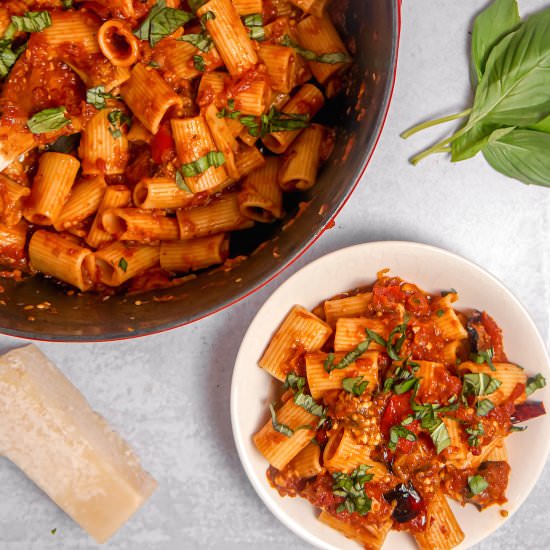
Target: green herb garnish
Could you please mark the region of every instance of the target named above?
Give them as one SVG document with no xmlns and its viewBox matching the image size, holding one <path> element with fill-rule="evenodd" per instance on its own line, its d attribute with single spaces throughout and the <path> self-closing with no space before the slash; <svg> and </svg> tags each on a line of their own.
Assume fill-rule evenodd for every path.
<svg viewBox="0 0 550 550">
<path fill-rule="evenodd" d="M 284 385 L 285 388 L 289 388 L 295 391 L 299 392 L 303 390 L 305 385 L 306 380 L 305 377 L 299 376 L 291 372 L 287 374 Z"/>
<path fill-rule="evenodd" d="M 487 414 L 496 406 L 489 399 L 479 400 L 476 406 L 476 413 L 477 415 L 482 417 L 487 416 Z"/>
<path fill-rule="evenodd" d="M 95 87 L 88 89 L 86 93 L 86 102 L 90 104 L 96 108 L 96 109 L 101 110 L 106 107 L 106 99 L 120 99 L 120 96 L 115 96 L 109 93 L 105 92 L 105 87 L 102 85 L 100 85 Z"/>
<path fill-rule="evenodd" d="M 371 342 L 371 338 L 368 333 L 368 329 L 366 329 L 367 334 L 367 338 L 363 341 L 358 344 L 355 349 L 349 352 L 343 357 L 339 363 L 335 365 L 333 362 L 334 358 L 334 354 L 330 353 L 328 355 L 324 365 L 325 370 L 330 373 L 333 369 L 343 369 L 347 367 L 353 363 L 357 359 L 366 352 Z"/>
<path fill-rule="evenodd" d="M 109 131 L 114 138 L 120 138 L 122 135 L 121 129 L 124 124 L 130 126 L 131 122 L 131 118 L 120 110 L 113 110 L 106 116 L 111 125 L 109 128 Z"/>
<path fill-rule="evenodd" d="M 263 26 L 263 18 L 262 14 L 252 14 L 247 16 L 242 19 L 244 24 L 248 29 L 250 38 L 257 41 L 265 41 L 265 30 Z"/>
<path fill-rule="evenodd" d="M 203 173 L 211 167 L 216 168 L 222 166 L 225 162 L 225 157 L 223 153 L 218 151 L 212 151 L 195 161 L 182 165 L 180 169 L 181 172 L 184 177 L 193 177 L 198 176 Z"/>
<path fill-rule="evenodd" d="M 17 31 L 31 33 L 36 32 L 40 32 L 51 26 L 52 23 L 50 13 L 46 11 L 38 12 L 27 12 L 22 16 L 18 16 L 14 15 L 11 17 L 11 21 Z"/>
<path fill-rule="evenodd" d="M 489 395 L 495 392 L 501 385 L 501 381 L 484 373 L 466 373 L 463 378 L 463 395 L 469 395 L 480 396 Z"/>
<path fill-rule="evenodd" d="M 290 438 L 294 433 L 292 429 L 286 425 L 278 422 L 276 412 L 272 403 L 269 405 L 272 421 L 272 425 L 274 430 Z"/>
<path fill-rule="evenodd" d="M 299 406 L 308 412 L 316 416 L 325 418 L 326 414 L 326 408 L 316 402 L 311 395 L 304 394 L 301 390 L 295 394 L 293 399 L 295 404 Z"/>
<path fill-rule="evenodd" d="M 479 446 L 479 437 L 484 435 L 484 430 L 483 426 L 480 421 L 476 426 L 472 426 L 465 429 L 465 432 L 469 435 L 468 439 L 468 443 L 471 447 L 475 447 Z"/>
<path fill-rule="evenodd" d="M 179 170 L 177 170 L 175 176 L 176 184 L 178 188 L 185 191 L 189 193 L 192 193 L 191 189 L 188 186 Z"/>
<path fill-rule="evenodd" d="M 309 61 L 321 63 L 332 64 L 348 63 L 351 62 L 351 58 L 344 52 L 338 52 L 321 54 L 317 54 L 310 50 L 305 49 L 298 45 L 295 41 L 291 39 L 289 35 L 284 35 L 280 43 L 281 45 L 293 48 L 297 53 Z"/>
<path fill-rule="evenodd" d="M 533 392 L 546 386 L 546 380 L 542 374 L 538 373 L 535 377 L 530 377 L 527 382 L 526 391 L 527 396 L 531 395 Z"/>
<path fill-rule="evenodd" d="M 339 513 L 346 511 L 350 513 L 356 512 L 363 517 L 371 510 L 372 501 L 365 493 L 365 484 L 373 479 L 374 475 L 366 473 L 370 466 L 362 464 L 355 469 L 350 475 L 340 472 L 332 473 L 334 481 L 332 489 L 334 495 L 346 499 L 337 507 L 336 512 Z"/>
<path fill-rule="evenodd" d="M 367 388 L 369 381 L 367 380 L 363 381 L 364 376 L 361 375 L 356 377 L 344 378 L 342 381 L 342 386 L 344 390 L 356 396 L 361 396 Z"/>
<path fill-rule="evenodd" d="M 390 430 L 388 446 L 389 450 L 395 451 L 398 443 L 399 439 L 402 438 L 408 441 L 413 442 L 417 439 L 415 434 L 402 425 L 391 426 Z M 407 423 L 410 424 L 410 421 Z"/>
<path fill-rule="evenodd" d="M 494 352 L 493 348 L 490 348 L 486 350 L 478 350 L 478 354 L 471 354 L 470 359 L 474 362 L 478 364 L 482 364 L 486 363 L 492 371 L 496 370 L 492 360 L 494 356 Z"/>
<path fill-rule="evenodd" d="M 490 484 L 480 475 L 475 475 L 468 477 L 468 484 L 472 495 L 477 495 L 484 491 Z"/>
<path fill-rule="evenodd" d="M 118 266 L 122 271 L 126 272 L 127 270 L 128 264 L 127 260 L 123 257 L 121 257 L 119 261 Z"/>
<path fill-rule="evenodd" d="M 27 125 L 29 129 L 33 134 L 37 134 L 55 131 L 60 129 L 71 123 L 70 119 L 66 118 L 67 110 L 63 105 L 59 107 L 51 108 L 40 111 L 28 120 Z"/>
</svg>

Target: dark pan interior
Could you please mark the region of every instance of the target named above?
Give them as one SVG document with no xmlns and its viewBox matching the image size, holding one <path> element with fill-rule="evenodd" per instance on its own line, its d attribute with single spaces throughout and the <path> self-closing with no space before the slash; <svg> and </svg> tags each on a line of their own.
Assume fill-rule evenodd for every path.
<svg viewBox="0 0 550 550">
<path fill-rule="evenodd" d="M 345 94 L 329 102 L 321 115 L 322 121 L 337 126 L 336 148 L 331 158 L 324 167 L 316 186 L 308 193 L 294 195 L 286 199 L 287 218 L 280 224 L 259 226 L 232 238 L 231 255 L 252 254 L 230 270 L 216 269 L 203 272 L 196 278 L 176 287 L 128 296 L 112 296 L 107 301 L 96 295 L 67 295 L 67 289 L 39 276 L 19 283 L 0 281 L 5 291 L 0 297 L 0 333 L 31 338 L 62 341 L 113 340 L 165 330 L 193 321 L 228 305 L 254 290 L 286 266 L 322 232 L 353 188 L 374 148 L 389 103 L 396 64 L 399 18 L 398 0 L 339 0 L 335 2 L 335 22 L 346 37 L 355 59 L 350 82 Z"/>
</svg>

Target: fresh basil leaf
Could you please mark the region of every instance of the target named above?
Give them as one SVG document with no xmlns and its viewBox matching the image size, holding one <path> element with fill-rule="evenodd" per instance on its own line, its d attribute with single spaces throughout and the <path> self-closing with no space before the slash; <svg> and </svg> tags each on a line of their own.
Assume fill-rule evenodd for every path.
<svg viewBox="0 0 550 550">
<path fill-rule="evenodd" d="M 205 30 L 206 26 L 206 22 L 216 19 L 216 17 L 215 13 L 209 10 L 210 11 L 205 12 L 200 18 L 200 23 L 201 25 Z"/>
<path fill-rule="evenodd" d="M 67 113 L 66 109 L 63 105 L 59 107 L 46 109 L 39 112 L 29 119 L 27 123 L 28 129 L 34 134 L 38 134 L 58 130 L 71 123 L 70 119 L 64 117 Z"/>
<path fill-rule="evenodd" d="M 62 6 L 65 9 L 69 9 L 74 6 L 73 5 L 74 0 L 61 0 Z"/>
<path fill-rule="evenodd" d="M 126 123 L 129 127 L 131 123 L 131 118 L 120 110 L 113 110 L 106 116 L 111 125 L 109 128 L 109 131 L 114 138 L 120 138 L 122 135 L 121 127 Z"/>
<path fill-rule="evenodd" d="M 274 408 L 273 404 L 269 404 L 270 411 L 272 420 L 272 425 L 274 430 L 290 438 L 294 433 L 292 429 L 286 425 L 278 422 L 277 419 L 276 412 Z"/>
<path fill-rule="evenodd" d="M 408 379 L 393 386 L 393 392 L 398 395 L 405 393 L 413 388 L 419 381 L 419 379 L 415 377 L 412 377 Z"/>
<path fill-rule="evenodd" d="M 486 363 L 492 371 L 495 371 L 496 369 L 492 361 L 494 356 L 494 352 L 493 348 L 490 348 L 486 350 L 478 350 L 478 354 L 471 354 L 470 359 L 474 362 L 480 365 Z"/>
<path fill-rule="evenodd" d="M 527 428 L 527 426 L 511 426 L 509 431 L 512 432 L 522 432 L 526 430 Z"/>
<path fill-rule="evenodd" d="M 468 476 L 468 484 L 471 492 L 474 496 L 479 494 L 485 490 L 490 484 L 480 475 Z"/>
<path fill-rule="evenodd" d="M 492 49 L 503 37 L 516 29 L 521 22 L 518 10 L 517 0 L 496 0 L 477 16 L 474 22 L 472 33 L 472 43 L 471 50 L 473 67 L 477 81 L 481 80 L 485 70 L 487 59 Z"/>
<path fill-rule="evenodd" d="M 463 395 L 469 395 L 480 396 L 489 395 L 497 390 L 501 385 L 502 382 L 484 373 L 466 373 L 463 378 Z"/>
<path fill-rule="evenodd" d="M 324 367 L 325 371 L 330 373 L 335 367 L 334 366 L 334 360 L 335 356 L 334 353 L 329 353 L 326 358 L 324 362 Z"/>
<path fill-rule="evenodd" d="M 208 34 L 204 33 L 198 34 L 189 34 L 181 36 L 178 40 L 187 42 L 191 44 L 201 51 L 205 53 L 209 52 L 213 46 L 213 42 L 211 38 Z"/>
<path fill-rule="evenodd" d="M 153 47 L 163 38 L 171 34 L 194 17 L 194 15 L 186 11 L 173 8 L 167 8 L 165 0 L 159 0 L 151 9 L 148 15 L 134 35 L 140 39 L 149 41 L 150 45 Z"/>
<path fill-rule="evenodd" d="M 303 390 L 306 381 L 305 377 L 299 376 L 291 372 L 287 374 L 284 385 L 285 388 L 290 388 L 294 390 L 299 392 Z"/>
<path fill-rule="evenodd" d="M 0 44 L 0 78 L 6 77 L 9 73 L 11 68 L 16 62 L 18 57 L 16 53 L 12 50 L 11 43 L 7 42 L 4 46 Z"/>
<path fill-rule="evenodd" d="M 479 437 L 485 434 L 483 426 L 480 421 L 476 426 L 472 426 L 465 429 L 465 432 L 469 435 L 468 439 L 468 443 L 471 447 L 475 447 L 479 446 Z"/>
<path fill-rule="evenodd" d="M 186 183 L 182 175 L 179 170 L 177 170 L 175 176 L 176 184 L 178 188 L 185 191 L 189 193 L 193 193 L 192 192 Z"/>
<path fill-rule="evenodd" d="M 118 266 L 122 271 L 126 272 L 127 270 L 128 264 L 126 259 L 122 257 L 121 257 L 119 261 Z"/>
<path fill-rule="evenodd" d="M 446 427 L 444 423 L 439 419 L 439 424 L 431 431 L 430 435 L 434 444 L 436 447 L 436 453 L 438 454 L 441 452 L 451 444 L 451 440 Z"/>
<path fill-rule="evenodd" d="M 218 151 L 212 151 L 195 161 L 182 165 L 180 169 L 181 172 L 184 177 L 194 177 L 203 173 L 207 170 L 212 167 L 216 168 L 222 166 L 225 162 L 225 157 L 223 153 Z"/>
<path fill-rule="evenodd" d="M 496 170 L 505 175 L 516 179 L 526 184 L 550 187 L 550 157 L 548 153 L 550 146 L 550 134 L 533 130 L 515 129 L 506 135 L 487 144 L 483 149 L 483 154 L 488 163 Z"/>
<path fill-rule="evenodd" d="M 332 488 L 333 495 L 343 498 L 345 499 L 336 509 L 337 513 L 345 511 L 352 513 L 356 512 L 362 516 L 365 516 L 370 511 L 372 503 L 371 499 L 365 494 L 365 484 L 373 479 L 374 475 L 366 473 L 370 466 L 361 463 L 350 475 L 342 472 L 336 472 L 332 474 L 334 481 Z"/>
<path fill-rule="evenodd" d="M 81 135 L 80 133 L 78 133 L 65 136 L 61 136 L 52 144 L 47 145 L 45 149 L 49 152 L 56 152 L 68 154 L 77 149 L 80 143 Z"/>
<path fill-rule="evenodd" d="M 463 135 L 457 138 L 451 145 L 451 162 L 459 162 L 473 157 L 479 153 L 485 146 L 488 142 L 492 132 L 498 129 L 498 125 L 480 122 L 475 125 Z"/>
<path fill-rule="evenodd" d="M 265 30 L 263 26 L 263 18 L 262 14 L 252 14 L 243 18 L 243 24 L 248 28 L 250 39 L 258 41 L 265 41 Z"/>
<path fill-rule="evenodd" d="M 355 349 L 347 353 L 341 360 L 338 364 L 334 365 L 333 362 L 334 358 L 334 354 L 329 354 L 329 356 L 325 362 L 324 367 L 327 372 L 330 372 L 335 369 L 342 369 L 347 367 L 353 363 L 357 359 L 366 352 L 370 344 L 371 340 L 370 336 L 368 334 L 366 339 L 358 344 Z M 328 362 L 328 358 L 332 355 L 330 363 Z"/>
<path fill-rule="evenodd" d="M 476 408 L 476 413 L 477 415 L 482 417 L 487 416 L 487 414 L 496 406 L 488 399 L 484 399 L 486 400 L 482 400 L 478 401 Z"/>
<path fill-rule="evenodd" d="M 316 402 L 311 395 L 304 394 L 303 392 L 299 392 L 294 395 L 294 403 L 313 415 L 320 417 L 324 417 L 326 414 L 326 408 Z"/>
<path fill-rule="evenodd" d="M 344 378 L 342 381 L 342 386 L 344 390 L 356 396 L 361 396 L 364 392 L 369 382 L 369 380 L 363 381 L 364 376 L 361 375 L 356 377 Z"/>
<path fill-rule="evenodd" d="M 39 32 L 51 26 L 52 23 L 50 14 L 46 10 L 41 12 L 27 12 L 22 16 L 12 16 L 11 21 L 17 30 L 21 32 L 29 32 L 27 33 Z"/>
<path fill-rule="evenodd" d="M 102 85 L 100 85 L 95 87 L 88 89 L 86 93 L 86 102 L 90 104 L 96 108 L 96 109 L 101 110 L 106 107 L 106 99 L 120 99 L 120 96 L 115 96 L 109 93 L 105 92 L 105 87 Z"/>
<path fill-rule="evenodd" d="M 546 133 L 550 133 L 550 116 L 547 116 L 538 122 L 534 124 L 527 126 L 527 129 L 534 130 Z"/>
<path fill-rule="evenodd" d="M 535 377 L 529 377 L 526 388 L 526 395 L 528 396 L 537 390 L 542 388 L 546 386 L 546 380 L 542 374 L 538 373 Z"/>
<path fill-rule="evenodd" d="M 413 442 L 417 440 L 416 435 L 405 427 L 401 425 L 391 426 L 389 437 L 388 448 L 395 452 L 399 439 L 402 438 L 408 441 Z"/>
<path fill-rule="evenodd" d="M 193 58 L 194 67 L 199 71 L 201 72 L 205 72 L 206 70 L 206 65 L 205 61 L 203 57 L 199 55 L 194 55 Z"/>
<path fill-rule="evenodd" d="M 350 63 L 351 59 L 345 52 L 339 52 L 319 54 L 301 47 L 295 41 L 291 39 L 289 35 L 284 35 L 280 42 L 281 45 L 293 48 L 297 53 L 309 61 L 330 64 Z"/>
</svg>

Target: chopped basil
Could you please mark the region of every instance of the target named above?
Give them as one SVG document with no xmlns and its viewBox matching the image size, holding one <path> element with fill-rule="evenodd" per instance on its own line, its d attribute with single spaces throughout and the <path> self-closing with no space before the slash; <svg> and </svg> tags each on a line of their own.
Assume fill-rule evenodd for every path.
<svg viewBox="0 0 550 550">
<path fill-rule="evenodd" d="M 332 491 L 334 495 L 345 499 L 336 509 L 337 514 L 344 511 L 351 513 L 356 512 L 364 517 L 371 509 L 372 500 L 364 492 L 365 484 L 373 479 L 374 475 L 365 473 L 371 467 L 361 463 L 350 475 L 340 472 L 333 473 L 334 483 L 332 487 Z"/>
<path fill-rule="evenodd" d="M 121 129 L 124 124 L 130 126 L 131 122 L 131 118 L 120 110 L 112 110 L 107 116 L 108 120 L 110 123 L 109 131 L 114 138 L 120 138 L 122 135 Z"/>
<path fill-rule="evenodd" d="M 376 343 L 384 347 L 388 346 L 386 340 L 375 332 L 370 329 L 366 329 L 368 336 Z"/>
<path fill-rule="evenodd" d="M 527 396 L 531 395 L 533 392 L 546 386 L 546 380 L 542 374 L 538 373 L 535 377 L 530 377 L 527 382 L 526 391 Z"/>
<path fill-rule="evenodd" d="M 17 31 L 32 33 L 33 32 L 39 32 L 51 26 L 52 23 L 50 14 L 46 10 L 41 12 L 27 12 L 22 16 L 17 16 L 13 15 L 11 18 L 11 22 L 15 27 Z"/>
<path fill-rule="evenodd" d="M 69 153 L 77 149 L 79 145 L 81 137 L 81 133 L 77 133 L 71 135 L 61 136 L 52 144 L 47 145 L 45 149 L 49 152 Z"/>
<path fill-rule="evenodd" d="M 300 391 L 294 395 L 294 403 L 313 415 L 320 417 L 324 417 L 326 414 L 326 408 L 316 402 L 311 395 L 307 395 Z"/>
<path fill-rule="evenodd" d="M 46 109 L 39 112 L 29 119 L 27 123 L 28 129 L 34 134 L 38 134 L 58 130 L 71 123 L 70 119 L 64 117 L 67 113 L 66 109 L 63 105 L 59 107 Z"/>
<path fill-rule="evenodd" d="M 324 364 L 325 371 L 330 372 L 335 369 L 342 369 L 347 367 L 353 363 L 357 359 L 366 352 L 371 342 L 371 337 L 367 333 L 367 338 L 363 341 L 358 344 L 355 349 L 347 353 L 338 364 L 334 365 L 333 362 L 334 358 L 334 354 L 329 354 Z M 330 357 L 330 362 L 328 361 Z"/>
<path fill-rule="evenodd" d="M 405 427 L 401 425 L 396 425 L 391 427 L 389 437 L 388 449 L 395 451 L 399 440 L 401 438 L 405 439 L 412 442 L 416 441 L 416 437 L 414 433 L 413 433 Z"/>
<path fill-rule="evenodd" d="M 62 6 L 64 9 L 68 9 L 72 7 L 73 7 L 73 0 L 61 0 Z"/>
<path fill-rule="evenodd" d="M 439 419 L 439 423 L 430 433 L 433 442 L 436 447 L 436 453 L 438 454 L 446 448 L 451 444 L 451 440 L 447 429 L 445 424 Z"/>
<path fill-rule="evenodd" d="M 225 157 L 223 152 L 216 151 L 212 151 L 195 161 L 182 165 L 180 169 L 183 176 L 186 177 L 192 177 L 197 176 L 203 173 L 207 170 L 212 167 L 216 168 L 222 166 L 225 162 Z"/>
<path fill-rule="evenodd" d="M 344 390 L 356 396 L 361 396 L 364 392 L 369 382 L 368 380 L 363 381 L 364 376 L 361 375 L 356 377 L 344 378 L 342 381 L 342 386 Z"/>
<path fill-rule="evenodd" d="M 175 177 L 176 181 L 176 184 L 178 188 L 185 191 L 189 193 L 193 193 L 192 192 L 186 183 L 182 175 L 179 171 L 176 171 Z"/>
<path fill-rule="evenodd" d="M 257 41 L 265 41 L 265 30 L 263 26 L 263 18 L 262 14 L 252 14 L 243 18 L 243 23 L 248 29 L 250 38 Z"/>
<path fill-rule="evenodd" d="M 484 435 L 484 430 L 483 426 L 480 421 L 476 426 L 472 426 L 465 429 L 465 432 L 469 435 L 468 439 L 468 443 L 471 447 L 475 447 L 479 446 L 479 437 Z"/>
<path fill-rule="evenodd" d="M 106 107 L 106 99 L 120 99 L 120 96 L 115 96 L 109 93 L 105 92 L 105 89 L 103 85 L 100 85 L 95 87 L 88 89 L 86 93 L 86 102 L 90 104 L 96 108 L 96 109 L 101 110 Z"/>
<path fill-rule="evenodd" d="M 118 266 L 121 270 L 125 272 L 127 271 L 128 263 L 125 258 L 121 257 L 119 261 Z"/>
<path fill-rule="evenodd" d="M 481 400 L 477 403 L 476 410 L 476 414 L 483 417 L 487 415 L 495 406 L 490 400 L 486 399 L 482 400 Z"/>
<path fill-rule="evenodd" d="M 159 0 L 151 9 L 148 15 L 134 35 L 142 40 L 148 40 L 152 48 L 163 38 L 171 34 L 194 17 L 191 13 L 178 9 L 166 7 L 166 0 Z"/>
<path fill-rule="evenodd" d="M 415 377 L 410 378 L 405 380 L 393 386 L 393 392 L 398 395 L 405 393 L 414 387 L 419 381 L 419 379 Z"/>
<path fill-rule="evenodd" d="M 464 395 L 473 395 L 478 396 L 489 395 L 495 392 L 502 384 L 499 380 L 484 373 L 468 373 L 464 375 L 463 382 L 463 387 L 462 391 Z"/>
<path fill-rule="evenodd" d="M 302 391 L 305 385 L 306 379 L 304 377 L 299 376 L 291 372 L 287 374 L 284 385 L 285 388 L 290 388 L 298 392 Z"/>
<path fill-rule="evenodd" d="M 206 22 L 216 19 L 216 17 L 215 13 L 209 10 L 210 11 L 205 12 L 200 18 L 200 22 L 202 27 L 205 28 Z"/>
<path fill-rule="evenodd" d="M 347 63 L 351 62 L 351 58 L 344 52 L 325 53 L 319 55 L 312 51 L 303 48 L 291 39 L 289 35 L 284 35 L 280 43 L 285 46 L 291 47 L 300 55 L 309 61 L 330 64 L 334 64 Z"/>
<path fill-rule="evenodd" d="M 11 68 L 15 63 L 18 57 L 17 53 L 12 50 L 11 42 L 8 40 L 2 40 L 0 43 L 0 78 L 4 78 L 8 75 Z"/>
<path fill-rule="evenodd" d="M 494 356 L 494 352 L 493 348 L 490 348 L 486 350 L 478 350 L 478 354 L 471 354 L 471 360 L 477 363 L 477 364 L 481 364 L 486 363 L 492 371 L 496 370 L 492 360 Z"/>
<path fill-rule="evenodd" d="M 522 432 L 526 430 L 527 428 L 527 426 L 511 426 L 509 431 L 512 432 Z"/>
<path fill-rule="evenodd" d="M 468 476 L 468 484 L 472 495 L 477 495 L 484 491 L 490 484 L 480 475 Z"/>
<path fill-rule="evenodd" d="M 199 55 L 195 55 L 194 57 L 193 55 L 193 61 L 195 69 L 201 72 L 205 72 L 206 70 L 206 65 L 205 61 L 203 57 Z"/>
<path fill-rule="evenodd" d="M 269 405 L 272 421 L 272 425 L 274 430 L 290 438 L 294 433 L 292 429 L 286 425 L 278 422 L 277 419 L 276 412 L 272 403 Z"/>
<path fill-rule="evenodd" d="M 152 67 L 153 68 L 159 68 L 160 66 L 160 65 L 157 61 L 153 60 L 151 60 L 150 62 L 149 60 L 148 66 Z"/>
<path fill-rule="evenodd" d="M 436 314 L 438 317 L 442 317 L 444 314 L 444 310 L 440 309 L 439 308 L 436 312 Z"/>
<path fill-rule="evenodd" d="M 189 34 L 181 36 L 178 40 L 187 42 L 191 44 L 201 51 L 207 53 L 213 47 L 213 42 L 210 36 L 204 33 L 198 34 Z"/>
</svg>

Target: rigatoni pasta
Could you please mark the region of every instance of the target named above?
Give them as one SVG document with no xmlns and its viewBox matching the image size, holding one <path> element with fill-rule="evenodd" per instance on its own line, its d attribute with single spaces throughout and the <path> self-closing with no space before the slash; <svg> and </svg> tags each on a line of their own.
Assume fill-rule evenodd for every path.
<svg viewBox="0 0 550 550">
<path fill-rule="evenodd" d="M 315 117 L 339 83 L 334 81 L 350 64 L 346 48 L 327 15 L 325 0 L 213 0 L 185 2 L 181 0 L 135 2 L 128 0 L 65 3 L 29 0 L 11 1 L 0 9 L 0 37 L 6 52 L 0 64 L 0 223 L 8 241 L 17 243 L 12 254 L 0 254 L 0 275 L 6 269 L 23 269 L 27 275 L 42 272 L 83 290 L 105 292 L 105 286 L 125 285 L 135 290 L 185 282 L 187 272 L 204 269 L 242 256 L 242 247 L 265 233 L 254 224 L 279 223 L 284 216 L 285 192 L 305 192 L 314 186 L 320 166 L 330 155 L 334 141 L 331 131 L 315 122 Z M 87 268 L 85 278 L 78 278 L 76 263 L 72 275 L 57 276 L 47 249 L 39 245 L 51 234 L 61 236 L 60 244 L 73 242 Z M 135 250 L 139 260 L 125 271 L 126 249 Z M 289 214 L 309 198 L 295 195 L 289 201 Z M 31 239 L 34 261 L 29 261 Z M 314 30 L 320 37 L 305 36 Z"/>
<path fill-rule="evenodd" d="M 529 379 L 522 369 L 507 360 L 500 328 L 486 312 L 460 312 L 453 307 L 457 294 L 431 294 L 382 270 L 374 284 L 327 300 L 311 312 L 296 304 L 273 335 L 258 365 L 284 384 L 279 407 L 276 400 L 270 407 L 271 419 L 252 437 L 257 449 L 270 463 L 266 477 L 281 496 L 301 496 L 321 510 L 319 520 L 369 549 L 381 549 L 389 529 L 409 532 L 422 550 L 451 550 L 465 539 L 446 497 L 481 508 L 505 504 L 509 470 L 504 442 L 515 424 L 546 413 L 541 402 L 524 403 L 527 395 L 547 384 L 541 374 Z M 453 342 L 460 342 L 452 354 L 444 349 Z M 332 340 L 331 327 L 336 331 Z"/>
</svg>

